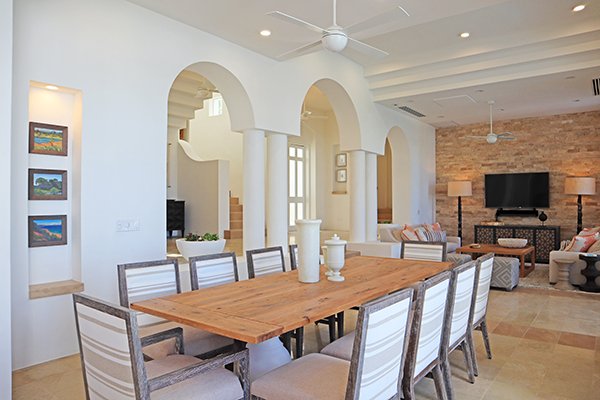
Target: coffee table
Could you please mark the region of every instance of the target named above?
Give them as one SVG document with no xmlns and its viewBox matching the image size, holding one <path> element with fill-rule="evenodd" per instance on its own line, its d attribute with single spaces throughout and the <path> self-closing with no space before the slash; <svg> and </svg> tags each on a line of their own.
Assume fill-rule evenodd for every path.
<svg viewBox="0 0 600 400">
<path fill-rule="evenodd" d="M 520 277 L 525 277 L 532 271 L 535 269 L 535 246 L 527 246 L 520 248 L 511 248 L 493 244 L 481 244 L 479 248 L 474 248 L 469 245 L 460 247 L 455 251 L 458 253 L 464 253 L 471 254 L 474 259 L 476 255 L 481 254 L 493 253 L 497 255 L 504 255 L 515 256 L 520 259 Z M 527 268 L 525 265 L 525 256 L 531 253 L 531 264 Z"/>
</svg>

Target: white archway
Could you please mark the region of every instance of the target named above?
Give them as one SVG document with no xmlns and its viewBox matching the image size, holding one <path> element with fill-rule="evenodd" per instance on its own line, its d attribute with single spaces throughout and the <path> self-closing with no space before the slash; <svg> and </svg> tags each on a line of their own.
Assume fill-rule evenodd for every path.
<svg viewBox="0 0 600 400">
<path fill-rule="evenodd" d="M 411 223 L 414 219 L 412 212 L 415 194 L 411 189 L 413 186 L 413 176 L 415 172 L 412 169 L 410 146 L 409 142 L 405 134 L 401 128 L 394 126 L 389 132 L 387 137 L 390 143 L 392 159 L 392 187 L 393 217 L 392 219 L 394 223 Z"/>
</svg>

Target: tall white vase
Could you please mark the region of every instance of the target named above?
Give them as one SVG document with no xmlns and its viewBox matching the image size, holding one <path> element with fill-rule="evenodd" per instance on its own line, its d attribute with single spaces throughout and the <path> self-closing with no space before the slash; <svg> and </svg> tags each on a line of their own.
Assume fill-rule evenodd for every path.
<svg viewBox="0 0 600 400">
<path fill-rule="evenodd" d="M 320 235 L 320 228 L 321 220 L 296 220 L 296 241 L 298 245 L 298 278 L 300 282 L 307 283 L 315 283 L 319 281 L 320 275 L 319 257 Z"/>
</svg>

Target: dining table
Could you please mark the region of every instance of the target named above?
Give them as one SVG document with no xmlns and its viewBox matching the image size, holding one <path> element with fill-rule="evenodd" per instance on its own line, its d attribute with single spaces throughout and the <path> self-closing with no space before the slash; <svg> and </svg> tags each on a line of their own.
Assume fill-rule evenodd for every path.
<svg viewBox="0 0 600 400">
<path fill-rule="evenodd" d="M 236 347 L 260 343 L 385 295 L 408 287 L 451 268 L 452 262 L 435 262 L 364 256 L 357 256 L 346 260 L 341 272 L 345 279 L 342 283 L 327 280 L 325 267 L 321 267 L 320 281 L 316 283 L 301 283 L 298 279 L 298 271 L 283 272 L 194 291 L 141 301 L 131 304 L 132 309 L 234 339 Z"/>
</svg>

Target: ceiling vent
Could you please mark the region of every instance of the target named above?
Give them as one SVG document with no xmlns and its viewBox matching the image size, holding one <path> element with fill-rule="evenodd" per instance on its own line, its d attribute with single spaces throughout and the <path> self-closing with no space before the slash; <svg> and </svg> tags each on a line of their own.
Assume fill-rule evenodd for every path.
<svg viewBox="0 0 600 400">
<path fill-rule="evenodd" d="M 593 85 L 594 95 L 598 96 L 599 94 L 600 96 L 600 78 L 597 78 L 592 80 Z"/>
<path fill-rule="evenodd" d="M 415 116 L 420 118 L 425 117 L 425 115 L 407 106 L 398 106 L 398 110 L 399 109 Z"/>
</svg>

